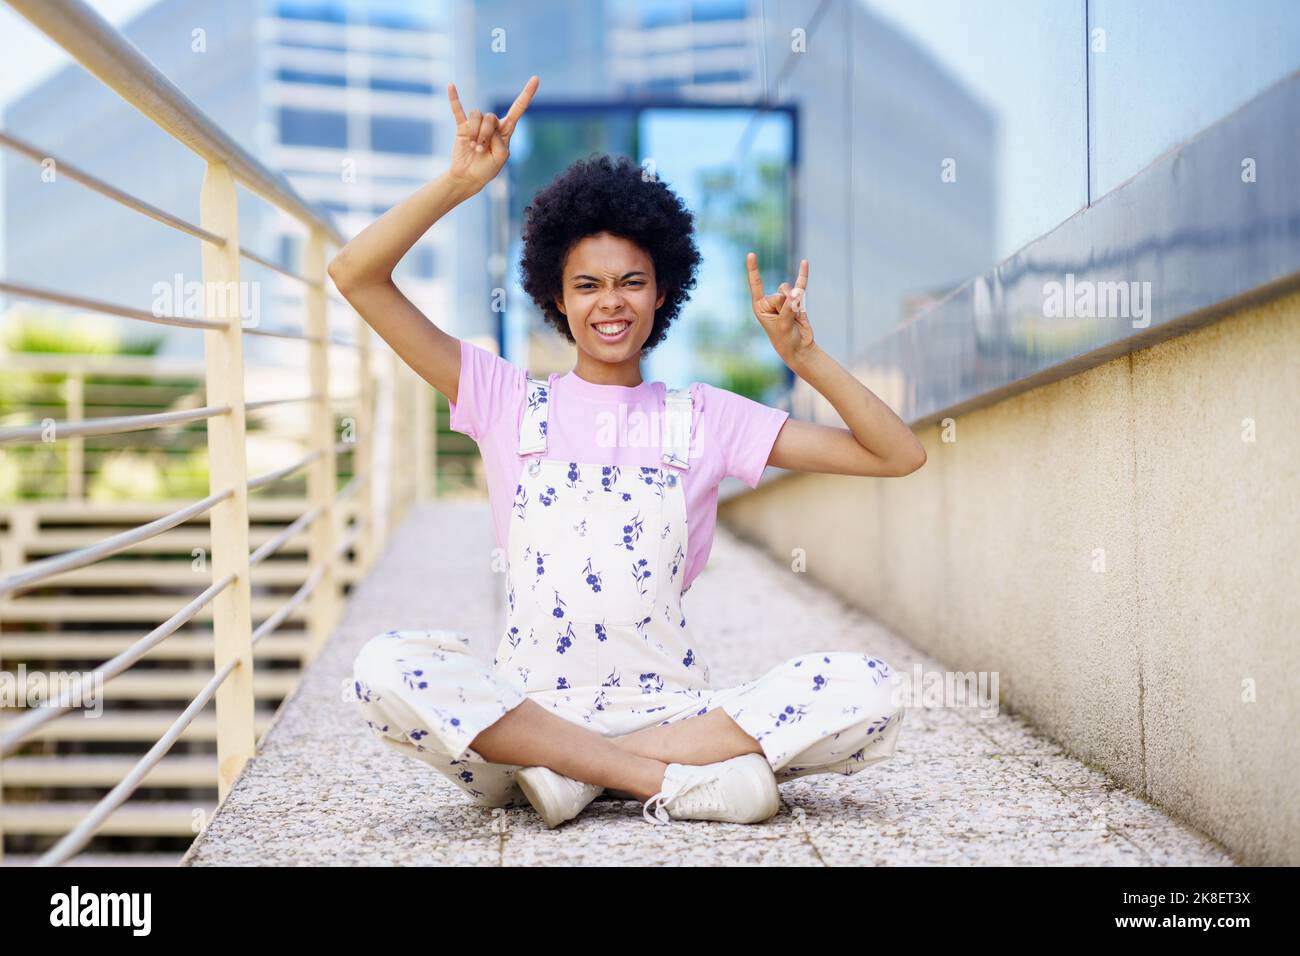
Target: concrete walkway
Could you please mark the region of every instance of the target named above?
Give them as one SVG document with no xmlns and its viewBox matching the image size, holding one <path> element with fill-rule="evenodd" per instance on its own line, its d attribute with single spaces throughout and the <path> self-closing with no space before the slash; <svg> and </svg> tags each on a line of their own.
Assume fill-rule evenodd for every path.
<svg viewBox="0 0 1300 956">
<path fill-rule="evenodd" d="M 485 504 L 442 501 L 419 509 L 400 528 L 369 578 L 358 586 L 337 632 L 283 708 L 227 800 L 182 860 L 182 865 L 664 864 L 815 865 L 1234 865 L 1225 849 L 1087 767 L 1010 715 L 983 718 L 976 710 L 910 708 L 894 758 L 851 777 L 811 775 L 782 785 L 783 808 L 777 816 L 753 826 L 687 821 L 660 827 L 642 821 L 640 803 L 602 798 L 557 830 L 547 830 L 533 811 L 476 807 L 435 770 L 383 747 L 341 693 L 357 649 L 372 635 L 389 629 L 446 627 L 466 633 L 481 658 L 490 661 L 504 616 L 504 575 L 490 572 L 493 543 Z M 719 528 L 708 566 L 684 600 L 694 629 L 709 642 L 715 683 L 740 683 L 797 654 L 826 649 L 867 650 L 899 669 L 941 666 L 833 595 Z"/>
</svg>

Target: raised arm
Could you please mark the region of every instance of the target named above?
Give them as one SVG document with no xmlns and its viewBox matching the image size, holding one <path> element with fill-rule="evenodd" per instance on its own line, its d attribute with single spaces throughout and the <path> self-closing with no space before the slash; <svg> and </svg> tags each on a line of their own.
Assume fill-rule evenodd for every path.
<svg viewBox="0 0 1300 956">
<path fill-rule="evenodd" d="M 789 420 L 782 426 L 767 461 L 775 467 L 811 472 L 897 478 L 914 472 L 927 461 L 924 447 L 904 422 L 881 400 L 830 355 L 816 346 L 803 299 L 808 280 L 808 262 L 804 260 L 794 286 L 783 282 L 772 296 L 764 294 L 755 254 L 748 253 L 747 265 L 754 312 L 780 357 L 799 376 L 829 401 L 850 428 Z"/>
<path fill-rule="evenodd" d="M 453 83 L 447 85 L 448 99 L 457 124 L 449 169 L 384 214 L 347 243 L 330 262 L 327 270 L 340 292 L 365 320 L 413 370 L 452 401 L 457 402 L 460 371 L 460 341 L 431 322 L 398 288 L 392 278 L 396 265 L 426 231 L 456 206 L 475 195 L 502 169 L 509 155 L 509 142 L 540 81 L 532 76 L 503 119 L 474 110 L 466 116 Z"/>
</svg>

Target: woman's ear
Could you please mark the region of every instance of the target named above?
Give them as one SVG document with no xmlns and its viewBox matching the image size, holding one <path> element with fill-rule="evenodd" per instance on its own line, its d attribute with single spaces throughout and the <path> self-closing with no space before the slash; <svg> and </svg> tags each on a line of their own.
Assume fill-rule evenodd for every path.
<svg viewBox="0 0 1300 956">
<path fill-rule="evenodd" d="M 565 311 L 564 303 L 562 297 L 558 297 L 554 300 L 557 309 L 561 314 L 567 317 L 567 313 Z"/>
</svg>

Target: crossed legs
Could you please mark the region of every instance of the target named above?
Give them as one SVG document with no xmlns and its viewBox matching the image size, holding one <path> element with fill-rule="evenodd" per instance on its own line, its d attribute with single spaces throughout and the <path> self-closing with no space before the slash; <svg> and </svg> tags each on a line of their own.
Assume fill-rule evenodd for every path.
<svg viewBox="0 0 1300 956">
<path fill-rule="evenodd" d="M 665 725 L 650 726 L 623 736 L 606 737 L 556 715 L 529 698 L 474 737 L 471 746 L 478 754 L 495 763 L 546 767 L 574 779 L 629 793 L 644 802 L 660 790 L 668 763 L 709 764 L 752 752 L 763 753 L 760 745 L 721 708 Z"/>
</svg>

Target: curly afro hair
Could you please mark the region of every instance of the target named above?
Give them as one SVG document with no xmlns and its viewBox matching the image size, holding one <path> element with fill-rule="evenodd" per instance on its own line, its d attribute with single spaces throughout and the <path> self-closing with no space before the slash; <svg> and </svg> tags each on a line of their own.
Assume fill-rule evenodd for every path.
<svg viewBox="0 0 1300 956">
<path fill-rule="evenodd" d="M 694 287 L 701 256 L 694 240 L 694 216 L 685 203 L 658 178 L 647 178 L 641 167 L 629 158 L 592 154 L 589 159 L 576 161 L 536 194 L 531 204 L 525 208 L 521 262 L 522 286 L 542 312 L 547 322 L 573 343 L 568 320 L 555 306 L 555 298 L 563 299 L 563 268 L 567 255 L 578 241 L 604 231 L 634 242 L 648 254 L 654 264 L 657 292 L 666 295 L 662 306 L 656 310 L 651 332 L 642 349 L 647 352 L 660 343 Z"/>
</svg>

